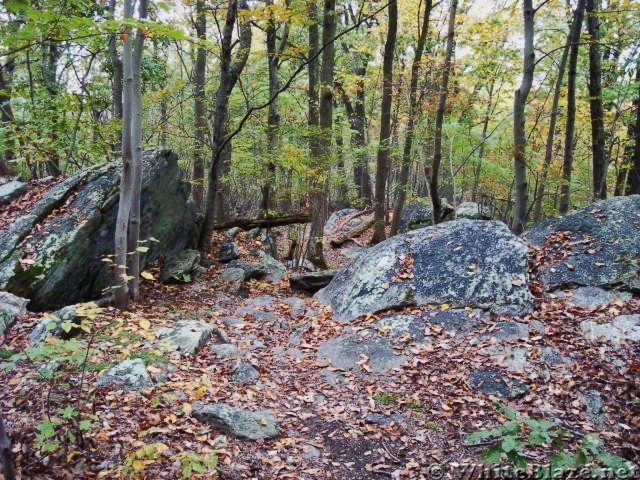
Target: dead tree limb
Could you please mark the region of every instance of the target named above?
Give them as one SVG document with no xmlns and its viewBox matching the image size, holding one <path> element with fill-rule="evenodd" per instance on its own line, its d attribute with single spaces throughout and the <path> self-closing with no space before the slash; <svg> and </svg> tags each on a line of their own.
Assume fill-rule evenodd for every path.
<svg viewBox="0 0 640 480">
<path fill-rule="evenodd" d="M 361 235 L 374 225 L 374 220 L 370 220 L 365 222 L 351 230 L 330 241 L 331 246 L 335 248 L 340 246 L 349 240 L 350 240 Z"/>
<path fill-rule="evenodd" d="M 255 228 L 266 228 L 289 225 L 293 224 L 308 223 L 310 220 L 308 213 L 298 213 L 298 214 L 276 217 L 248 219 L 237 219 L 215 225 L 214 230 L 221 230 L 238 227 L 248 230 Z"/>
</svg>

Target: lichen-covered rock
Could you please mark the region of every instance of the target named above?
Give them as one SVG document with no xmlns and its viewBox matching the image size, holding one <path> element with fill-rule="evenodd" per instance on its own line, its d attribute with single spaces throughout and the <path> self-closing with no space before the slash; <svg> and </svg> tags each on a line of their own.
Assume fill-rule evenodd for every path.
<svg viewBox="0 0 640 480">
<path fill-rule="evenodd" d="M 549 290 L 577 286 L 591 286 L 637 290 L 640 286 L 640 194 L 622 197 L 614 197 L 594 203 L 586 207 L 557 218 L 535 224 L 524 236 L 531 245 L 542 246 L 548 242 L 550 260 L 539 267 L 539 277 Z"/>
<path fill-rule="evenodd" d="M 12 180 L 7 182 L 0 185 L 0 207 L 10 202 L 14 199 L 19 197 L 25 192 L 27 188 L 27 184 L 23 182 L 16 180 Z"/>
<path fill-rule="evenodd" d="M 497 396 L 508 399 L 514 399 L 523 395 L 529 390 L 530 386 L 526 383 L 516 378 L 508 378 L 498 370 L 488 369 L 486 370 L 473 370 L 470 374 L 469 379 L 469 383 L 472 388 L 484 393 Z"/>
<path fill-rule="evenodd" d="M 395 343 L 400 342 L 422 342 L 425 338 L 425 330 L 426 324 L 422 317 L 413 315 L 403 314 L 393 314 L 379 320 L 373 324 L 373 327 L 386 336 Z"/>
<path fill-rule="evenodd" d="M 120 164 L 112 164 L 101 167 L 92 167 L 81 171 L 54 187 L 24 215 L 14 220 L 7 230 L 0 232 L 0 289 L 31 299 L 29 308 L 36 311 L 53 309 L 80 301 L 97 298 L 103 294 L 103 290 L 114 285 L 114 271 L 103 259 L 114 252 L 114 237 L 119 195 Z M 161 255 L 182 250 L 191 239 L 195 221 L 195 209 L 188 199 L 190 186 L 182 178 L 175 154 L 163 149 L 151 149 L 144 152 L 141 203 L 141 240 L 156 238 L 143 245 L 150 250 L 141 254 L 143 265 Z M 52 214 L 55 208 L 61 208 L 59 212 Z M 28 235 L 28 242 L 23 242 Z"/>
<path fill-rule="evenodd" d="M 177 322 L 171 327 L 167 327 L 163 328 L 158 331 L 158 337 L 172 349 L 180 352 L 185 355 L 192 355 L 196 353 L 207 343 L 216 327 L 203 321 L 195 320 L 182 320 Z"/>
<path fill-rule="evenodd" d="M 329 285 L 332 280 L 338 272 L 337 270 L 323 270 L 325 271 L 309 272 L 291 274 L 289 278 L 291 288 L 300 291 L 312 294 Z"/>
<path fill-rule="evenodd" d="M 474 202 L 463 202 L 455 208 L 455 219 L 468 219 L 489 220 L 491 219 L 491 215 L 489 211 L 485 208 L 478 204 Z"/>
<path fill-rule="evenodd" d="M 278 435 L 279 431 L 275 414 L 270 410 L 265 409 L 254 411 L 250 411 L 237 408 L 222 404 L 210 404 L 203 402 L 194 402 L 192 405 L 192 410 L 194 417 L 204 423 L 208 423 L 218 430 L 236 437 L 251 440 L 255 440 L 274 437 Z"/>
<path fill-rule="evenodd" d="M 65 338 L 70 338 L 79 332 L 77 328 L 66 329 L 62 327 L 64 323 L 80 324 L 82 317 L 77 311 L 83 306 L 80 304 L 77 305 L 70 305 L 52 313 L 46 314 L 40 321 L 36 327 L 28 335 L 29 340 L 32 345 L 39 345 L 50 337 L 57 336 Z"/>
<path fill-rule="evenodd" d="M 607 290 L 597 287 L 580 287 L 572 290 L 556 292 L 558 298 L 564 299 L 568 303 L 581 307 L 592 308 L 602 307 L 613 303 L 626 304 L 632 300 L 633 296 L 630 292 L 626 292 L 615 290 Z"/>
<path fill-rule="evenodd" d="M 239 258 L 239 254 L 238 245 L 234 242 L 228 239 L 224 241 L 220 246 L 217 258 L 219 262 L 224 263 L 228 263 L 234 260 Z"/>
<path fill-rule="evenodd" d="M 14 295 L 7 292 L 0 292 L 0 335 L 17 320 L 22 319 L 27 313 L 26 305 L 28 304 L 29 300 Z"/>
<path fill-rule="evenodd" d="M 338 273 L 327 287 L 317 293 L 315 297 L 332 306 L 335 319 L 346 322 L 363 315 L 403 306 L 446 303 L 459 307 L 476 307 L 498 313 L 525 314 L 533 308 L 533 298 L 528 287 L 527 247 L 522 240 L 511 234 L 502 222 L 473 220 L 458 220 L 392 237 L 370 249 Z"/>
<path fill-rule="evenodd" d="M 420 201 L 413 201 L 404 205 L 401 215 L 398 231 L 401 232 L 407 232 L 413 230 L 422 228 L 433 225 L 433 209 L 431 205 Z"/>
<path fill-rule="evenodd" d="M 640 314 L 622 315 L 615 318 L 609 323 L 599 323 L 587 320 L 580 323 L 580 327 L 582 332 L 585 337 L 594 342 L 600 340 L 608 341 L 617 346 L 623 342 L 632 341 L 640 341 Z"/>
<path fill-rule="evenodd" d="M 108 370 L 98 378 L 98 385 L 102 387 L 109 387 L 118 390 L 128 390 L 137 391 L 152 386 L 153 382 L 148 372 L 144 363 L 141 359 L 124 360 Z"/>
<path fill-rule="evenodd" d="M 161 281 L 164 283 L 188 283 L 192 281 L 200 275 L 204 269 L 199 265 L 201 257 L 198 251 L 191 249 L 186 249 L 168 257 L 165 261 Z"/>
<path fill-rule="evenodd" d="M 249 384 L 254 382 L 260 378 L 260 372 L 250 364 L 245 362 L 239 362 L 236 366 L 235 370 L 232 376 L 233 381 L 244 385 Z"/>
</svg>

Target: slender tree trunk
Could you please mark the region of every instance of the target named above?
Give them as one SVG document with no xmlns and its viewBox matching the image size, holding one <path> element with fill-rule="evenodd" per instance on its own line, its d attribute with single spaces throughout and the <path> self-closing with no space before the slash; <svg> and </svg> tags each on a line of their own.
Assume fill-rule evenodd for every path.
<svg viewBox="0 0 640 480">
<path fill-rule="evenodd" d="M 204 43 L 206 39 L 206 19 L 205 0 L 196 0 L 195 29 L 199 43 L 196 50 L 196 60 L 194 66 L 193 84 L 194 88 L 194 119 L 195 139 L 193 173 L 193 199 L 198 211 L 204 211 L 205 205 L 205 163 L 206 137 L 208 128 L 205 92 L 207 49 Z"/>
<path fill-rule="evenodd" d="M 5 429 L 2 415 L 0 413 L 0 463 L 3 468 L 4 480 L 15 480 L 16 476 L 14 467 L 12 449 L 10 440 Z"/>
<path fill-rule="evenodd" d="M 374 206 L 374 232 L 371 242 L 375 244 L 383 241 L 386 237 L 385 231 L 386 217 L 386 185 L 390 168 L 391 132 L 391 116 L 393 85 L 393 64 L 397 33 L 398 9 L 397 0 L 391 0 L 388 6 L 388 25 L 387 36 L 384 49 L 383 72 L 383 83 L 380 122 L 380 133 L 376 165 L 375 195 Z"/>
<path fill-rule="evenodd" d="M 238 15 L 238 11 L 247 10 L 248 6 L 245 0 L 230 0 L 228 4 L 227 15 L 223 29 L 220 61 L 219 65 L 220 75 L 219 85 L 215 95 L 215 106 L 211 140 L 212 150 L 212 158 L 208 174 L 208 181 L 204 219 L 198 247 L 203 252 L 208 252 L 216 219 L 223 216 L 224 203 L 223 192 L 220 183 L 220 178 L 230 168 L 231 146 L 226 140 L 228 132 L 228 107 L 230 95 L 239 78 L 248 58 L 251 46 L 251 26 L 248 18 L 244 18 L 240 26 L 240 34 L 238 50 L 236 58 L 232 64 L 232 39 L 234 26 Z"/>
<path fill-rule="evenodd" d="M 42 60 L 41 67 L 43 83 L 48 94 L 50 117 L 48 124 L 50 148 L 48 152 L 47 167 L 48 174 L 55 177 L 61 175 L 60 164 L 60 156 L 58 152 L 58 141 L 60 125 L 60 114 L 57 108 L 54 104 L 59 94 L 59 87 L 57 77 L 57 67 L 61 54 L 58 43 L 51 41 L 43 43 L 42 50 Z"/>
<path fill-rule="evenodd" d="M 525 226 L 528 206 L 528 191 L 526 155 L 525 108 L 528 96 L 532 86 L 535 66 L 534 39 L 534 17 L 535 13 L 531 0 L 523 0 L 524 36 L 523 62 L 522 79 L 521 84 L 515 93 L 514 102 L 514 125 L 513 129 L 514 141 L 514 169 L 515 197 L 514 216 L 511 228 L 512 232 L 517 235 L 523 232 Z"/>
<path fill-rule="evenodd" d="M 559 206 L 559 214 L 565 214 L 569 210 L 570 202 L 570 190 L 575 142 L 574 134 L 575 128 L 576 104 L 576 73 L 580 38 L 585 6 L 585 0 L 579 0 L 574 16 L 574 21 L 572 25 L 569 61 L 567 93 L 567 110 L 565 136 L 565 146 L 563 160 L 563 181 L 561 187 Z"/>
<path fill-rule="evenodd" d="M 112 65 L 113 72 L 112 83 L 112 104 L 114 118 L 122 119 L 123 113 L 123 68 L 122 61 L 118 53 L 117 46 L 118 36 L 114 34 L 109 37 L 109 54 Z M 109 16 L 112 20 L 115 16 L 116 4 L 116 0 L 110 0 L 109 7 Z M 121 147 L 118 142 L 116 149 L 122 148 Z"/>
<path fill-rule="evenodd" d="M 632 131 L 633 132 L 634 144 L 633 153 L 630 160 L 630 169 L 628 173 L 625 191 L 625 195 L 640 194 L 640 62 L 637 63 L 636 70 L 636 82 L 639 88 L 638 95 L 634 101 L 634 107 L 636 114 L 635 124 Z"/>
<path fill-rule="evenodd" d="M 539 186 L 534 203 L 533 215 L 534 221 L 538 221 L 541 217 L 542 203 L 544 197 L 549 170 L 553 159 L 554 141 L 556 130 L 556 125 L 559 112 L 559 103 L 568 56 L 572 33 L 575 29 L 576 13 L 574 12 L 572 23 L 562 55 L 558 69 L 558 74 L 556 80 L 549 124 L 549 128 L 546 141 L 545 154 L 543 161 Z"/>
<path fill-rule="evenodd" d="M 600 43 L 600 21 L 598 17 L 600 10 L 600 0 L 586 0 L 587 18 L 587 28 L 589 36 L 589 90 L 591 121 L 593 177 L 593 195 L 595 199 L 606 199 L 606 169 L 604 118 L 601 81 L 602 77 Z"/>
<path fill-rule="evenodd" d="M 140 71 L 142 54 L 144 43 L 144 33 L 139 28 L 134 39 L 130 28 L 124 34 L 122 59 L 124 76 L 123 95 L 122 150 L 123 166 L 121 176 L 119 206 L 116 222 L 115 249 L 116 287 L 114 294 L 114 305 L 119 308 L 127 308 L 130 301 L 137 296 L 139 267 L 139 257 L 138 248 L 140 221 L 140 191 L 142 162 L 141 127 L 141 90 Z M 124 18 L 129 19 L 133 18 L 132 0 L 124 0 Z M 146 19 L 148 0 L 140 0 L 139 9 L 139 19 Z"/>
<path fill-rule="evenodd" d="M 11 58 L 4 64 L 0 64 L 0 121 L 1 121 L 6 133 L 3 139 L 3 143 L 0 147 L 0 177 L 7 177 L 11 175 L 7 165 L 14 157 L 14 141 L 12 132 L 14 121 L 14 116 L 11 104 L 13 74 L 15 67 L 15 60 Z"/>
<path fill-rule="evenodd" d="M 472 189 L 472 197 L 473 201 L 476 201 L 478 193 L 481 174 L 482 170 L 485 146 L 486 145 L 488 128 L 490 118 L 495 106 L 493 103 L 494 90 L 495 86 L 495 77 L 492 77 L 488 92 L 489 96 L 485 112 L 481 137 L 481 143 L 479 147 L 477 162 L 476 166 L 474 168 L 474 177 Z"/>
<path fill-rule="evenodd" d="M 325 48 L 322 53 L 322 64 L 320 72 L 319 106 L 318 113 L 319 127 L 318 131 L 317 146 L 321 169 L 317 172 L 316 177 L 311 193 L 311 219 L 310 236 L 307 251 L 307 257 L 317 268 L 326 269 L 326 264 L 323 253 L 323 245 L 322 241 L 324 224 L 328 214 L 328 184 L 331 161 L 332 128 L 333 122 L 334 83 L 333 76 L 334 72 L 335 48 L 333 41 L 336 33 L 337 24 L 335 16 L 336 0 L 324 0 L 322 43 Z"/>
<path fill-rule="evenodd" d="M 411 75 L 409 89 L 409 109 L 403 153 L 396 200 L 394 206 L 390 232 L 392 236 L 397 234 L 402 212 L 405 202 L 407 194 L 409 176 L 411 164 L 415 124 L 418 118 L 418 84 L 423 53 L 425 48 L 429 27 L 431 8 L 432 10 L 432 0 L 427 0 L 425 6 L 422 23 L 419 27 L 420 32 L 411 69 Z"/>
</svg>

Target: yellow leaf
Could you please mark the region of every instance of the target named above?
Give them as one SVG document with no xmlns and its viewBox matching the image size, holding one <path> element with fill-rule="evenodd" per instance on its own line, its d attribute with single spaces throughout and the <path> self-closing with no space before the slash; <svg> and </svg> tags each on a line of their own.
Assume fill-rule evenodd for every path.
<svg viewBox="0 0 640 480">
<path fill-rule="evenodd" d="M 142 319 L 139 323 L 140 327 L 145 330 L 147 330 L 149 329 L 151 325 L 150 321 L 146 319 Z"/>
<path fill-rule="evenodd" d="M 183 408 L 184 412 L 188 415 L 191 414 L 192 410 L 192 407 L 190 403 L 187 402 L 183 404 Z"/>
<path fill-rule="evenodd" d="M 440 310 L 444 311 L 449 309 L 450 307 L 450 305 L 446 303 L 441 305 L 440 306 Z"/>
<path fill-rule="evenodd" d="M 150 273 L 146 271 L 143 271 L 141 274 L 142 277 L 148 280 L 155 280 L 155 277 Z"/>
</svg>

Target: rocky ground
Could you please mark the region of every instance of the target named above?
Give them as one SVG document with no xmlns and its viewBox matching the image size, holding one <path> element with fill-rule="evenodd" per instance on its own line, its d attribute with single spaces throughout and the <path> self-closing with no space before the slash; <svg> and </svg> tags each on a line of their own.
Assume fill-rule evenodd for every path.
<svg viewBox="0 0 640 480">
<path fill-rule="evenodd" d="M 440 465 L 445 478 L 475 478 L 465 465 L 475 464 L 489 442 L 470 444 L 465 435 L 503 423 L 503 413 L 494 402 L 504 402 L 521 413 L 554 421 L 565 431 L 565 448 L 574 451 L 584 433 L 598 433 L 608 450 L 636 462 L 639 450 L 640 412 L 640 332 L 628 315 L 640 312 L 640 299 L 598 290 L 579 291 L 571 296 L 537 294 L 535 313 L 521 317 L 489 314 L 470 309 L 456 309 L 446 304 L 409 308 L 380 315 L 369 314 L 344 324 L 333 319 L 330 310 L 307 296 L 291 292 L 287 281 L 248 280 L 239 296 L 229 292 L 235 282 L 219 280 L 224 267 L 213 265 L 192 284 L 161 285 L 159 268 L 148 268 L 141 300 L 126 314 L 108 308 L 97 314 L 83 337 L 89 352 L 86 363 L 59 365 L 55 380 L 44 379 L 29 360 L 20 361 L 13 370 L 2 373 L 0 403 L 15 445 L 16 461 L 23 478 L 181 478 L 213 478 L 214 473 L 189 473 L 189 462 L 199 465 L 210 455 L 217 455 L 217 478 L 433 478 Z M 6 333 L 2 349 L 22 350 L 41 315 L 30 314 Z M 59 420 L 49 453 L 34 446 L 46 419 Z M 69 405 L 91 423 L 81 437 L 77 436 L 78 416 L 63 419 Z M 545 464 L 551 449 L 526 450 L 529 462 Z M 259 244 L 240 235 L 240 257 L 251 260 L 249 249 Z M 108 368 L 123 361 L 126 374 Z"/>
</svg>

